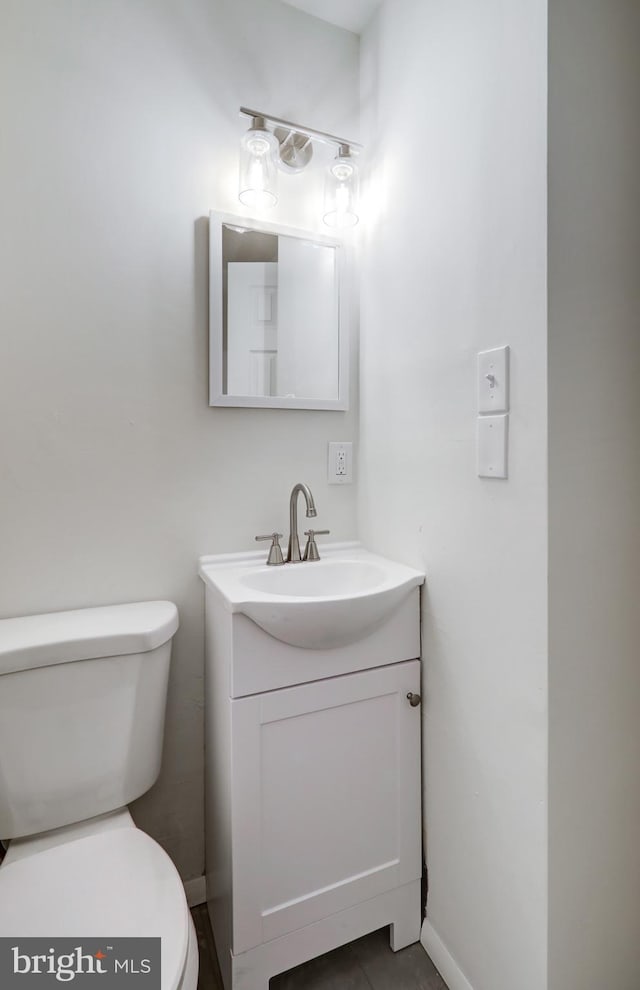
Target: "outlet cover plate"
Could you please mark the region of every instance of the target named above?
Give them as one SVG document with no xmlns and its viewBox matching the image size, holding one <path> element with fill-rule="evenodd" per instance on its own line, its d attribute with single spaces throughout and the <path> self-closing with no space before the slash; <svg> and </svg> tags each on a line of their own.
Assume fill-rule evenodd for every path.
<svg viewBox="0 0 640 990">
<path fill-rule="evenodd" d="M 353 471 L 353 463 L 352 442 L 328 442 L 328 465 L 327 476 L 328 484 L 348 484 L 352 483 Z"/>
<path fill-rule="evenodd" d="M 477 472 L 479 477 L 484 478 L 506 479 L 508 475 L 507 453 L 508 437 L 508 415 L 482 416 L 477 419 Z"/>
</svg>

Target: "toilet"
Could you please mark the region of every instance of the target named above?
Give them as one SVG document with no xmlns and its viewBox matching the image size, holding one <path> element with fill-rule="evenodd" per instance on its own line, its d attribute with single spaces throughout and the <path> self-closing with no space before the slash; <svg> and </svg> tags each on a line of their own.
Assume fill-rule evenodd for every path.
<svg viewBox="0 0 640 990">
<path fill-rule="evenodd" d="M 149 790 L 160 772 L 171 640 L 178 627 L 178 612 L 173 602 L 157 601 L 93 608 L 0 620 L 0 837 L 8 848 L 0 869 L 0 936 L 24 939 L 29 937 L 103 939 L 141 936 L 161 938 L 161 990 L 196 990 L 198 972 L 198 944 L 180 876 L 170 858 L 155 841 L 135 825 L 126 805 Z"/>
</svg>

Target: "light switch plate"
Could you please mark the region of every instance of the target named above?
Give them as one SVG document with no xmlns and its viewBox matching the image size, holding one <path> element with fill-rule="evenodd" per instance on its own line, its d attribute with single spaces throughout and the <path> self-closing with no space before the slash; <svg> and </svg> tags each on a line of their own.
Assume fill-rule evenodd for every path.
<svg viewBox="0 0 640 990">
<path fill-rule="evenodd" d="M 508 414 L 492 416 L 480 416 L 477 421 L 477 472 L 479 477 L 504 479 L 508 477 L 507 451 L 508 431 Z"/>
<path fill-rule="evenodd" d="M 497 348 L 478 353 L 478 413 L 493 413 L 508 412 L 509 408 L 509 346 Z"/>
</svg>

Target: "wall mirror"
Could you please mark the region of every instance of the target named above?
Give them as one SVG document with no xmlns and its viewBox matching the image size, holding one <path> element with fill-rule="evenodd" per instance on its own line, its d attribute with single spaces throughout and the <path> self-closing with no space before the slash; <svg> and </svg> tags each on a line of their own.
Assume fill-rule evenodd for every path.
<svg viewBox="0 0 640 990">
<path fill-rule="evenodd" d="M 344 250 L 339 241 L 274 224 L 214 213 L 210 213 L 210 405 L 335 410 L 348 409 L 348 345 Z"/>
</svg>

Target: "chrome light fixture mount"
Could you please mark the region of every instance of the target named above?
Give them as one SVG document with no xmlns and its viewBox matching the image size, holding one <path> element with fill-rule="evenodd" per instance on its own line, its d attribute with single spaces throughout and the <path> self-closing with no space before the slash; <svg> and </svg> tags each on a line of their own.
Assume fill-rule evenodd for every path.
<svg viewBox="0 0 640 990">
<path fill-rule="evenodd" d="M 325 180 L 325 203 L 323 213 L 324 224 L 333 228 L 353 227 L 358 221 L 357 203 L 358 195 L 358 169 L 353 156 L 363 149 L 358 143 L 241 106 L 239 114 L 251 118 L 251 126 L 241 139 L 239 199 L 244 205 L 260 210 L 274 206 L 277 202 L 277 172 L 295 174 L 304 171 L 313 160 L 314 142 L 337 147 L 337 155 L 328 168 Z M 267 129 L 267 123 L 273 126 L 273 130 Z"/>
<path fill-rule="evenodd" d="M 275 127 L 274 134 L 278 142 L 278 150 L 277 165 L 283 172 L 296 173 L 302 172 L 309 164 L 313 156 L 313 144 L 311 138 L 304 134 L 281 127 Z"/>
</svg>

